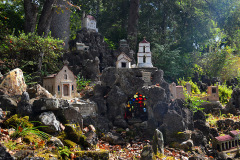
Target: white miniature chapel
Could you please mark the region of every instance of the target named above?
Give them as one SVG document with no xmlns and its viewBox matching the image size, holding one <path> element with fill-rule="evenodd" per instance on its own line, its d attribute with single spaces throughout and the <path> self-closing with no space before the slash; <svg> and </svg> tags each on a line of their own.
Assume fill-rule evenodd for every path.
<svg viewBox="0 0 240 160">
<path fill-rule="evenodd" d="M 152 54 L 150 50 L 150 44 L 144 37 L 144 40 L 139 43 L 139 49 L 137 55 L 137 61 L 138 59 L 137 67 L 140 68 L 149 68 L 153 67 L 152 62 Z"/>
</svg>

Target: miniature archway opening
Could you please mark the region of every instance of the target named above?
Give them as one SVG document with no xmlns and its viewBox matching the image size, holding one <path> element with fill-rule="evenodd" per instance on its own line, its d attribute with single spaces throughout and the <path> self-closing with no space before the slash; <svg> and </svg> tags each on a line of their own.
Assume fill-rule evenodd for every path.
<svg viewBox="0 0 240 160">
<path fill-rule="evenodd" d="M 127 120 L 134 118 L 139 119 L 143 120 L 141 121 L 146 121 L 148 119 L 148 115 L 146 103 L 147 98 L 146 96 L 141 94 L 137 92 L 133 97 L 129 98 L 126 106 L 125 111 L 124 119 Z"/>
</svg>

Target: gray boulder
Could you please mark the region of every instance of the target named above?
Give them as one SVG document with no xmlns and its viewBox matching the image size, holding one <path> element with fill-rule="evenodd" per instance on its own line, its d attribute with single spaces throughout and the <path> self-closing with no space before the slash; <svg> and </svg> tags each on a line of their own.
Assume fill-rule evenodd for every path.
<svg viewBox="0 0 240 160">
<path fill-rule="evenodd" d="M 17 105 L 16 101 L 8 96 L 6 95 L 1 95 L 0 98 L 0 109 L 1 107 L 3 111 L 10 111 L 11 115 L 15 114 L 16 113 Z"/>
<path fill-rule="evenodd" d="M 38 99 L 43 98 L 53 98 L 52 94 L 48 92 L 49 91 L 44 88 L 39 84 L 38 84 L 32 87 L 27 89 L 28 94 L 29 92 L 30 99 L 34 98 Z"/>
<path fill-rule="evenodd" d="M 153 158 L 153 150 L 151 146 L 152 145 L 147 144 L 149 145 L 146 145 L 143 149 L 141 153 L 141 157 L 140 160 L 152 160 Z"/>
<path fill-rule="evenodd" d="M 182 116 L 177 113 L 177 112 L 173 110 L 169 110 L 164 116 L 163 120 L 163 124 L 162 124 L 161 128 L 163 128 L 163 132 L 166 140 L 166 143 L 170 143 L 172 142 L 179 141 L 179 137 L 177 137 L 178 133 L 178 132 L 182 132 L 186 130 L 187 129 L 186 125 Z"/>
<path fill-rule="evenodd" d="M 51 137 L 50 142 L 52 142 L 55 146 L 60 147 L 64 147 L 63 142 L 62 144 L 61 140 L 56 137 Z"/>
<path fill-rule="evenodd" d="M 168 111 L 168 104 L 163 102 L 158 102 L 153 108 L 152 114 L 153 112 L 153 117 L 152 119 L 158 123 L 160 125 L 164 124 L 163 123 L 163 120 L 164 116 Z M 150 112 L 151 114 L 151 111 Z"/>
<path fill-rule="evenodd" d="M 205 122 L 206 122 L 206 118 L 203 112 L 199 110 L 198 111 L 194 113 L 193 118 L 194 122 L 196 120 L 201 120 Z"/>
<path fill-rule="evenodd" d="M 123 105 L 120 105 L 124 102 L 127 102 L 128 98 L 128 96 L 122 91 L 120 87 L 116 86 L 114 86 L 112 90 L 109 92 L 107 100 L 108 106 L 108 117 L 110 120 L 114 120 L 117 115 L 124 115 L 124 113 L 125 109 Z"/>
<path fill-rule="evenodd" d="M 62 116 L 60 117 L 64 118 L 62 120 L 64 121 L 62 121 L 63 123 L 78 124 L 82 125 L 83 119 L 81 114 L 79 108 L 75 107 L 67 107 L 69 108 L 65 108 L 59 111 L 60 113 L 61 111 Z"/>
<path fill-rule="evenodd" d="M 60 108 L 60 104 L 58 99 L 46 98 L 42 98 L 38 100 L 35 100 L 33 103 L 33 112 L 36 113 L 42 112 L 45 111 L 55 111 L 59 109 Z"/>
<path fill-rule="evenodd" d="M 203 111 L 204 112 L 207 114 L 212 113 L 210 114 L 218 115 L 219 115 L 219 114 L 223 108 L 220 102 L 206 102 L 202 103 L 199 107 L 200 108 L 204 108 Z"/>
<path fill-rule="evenodd" d="M 185 151 L 191 151 L 193 146 L 194 146 L 193 142 L 190 138 L 189 140 L 185 141 L 180 144 L 180 149 L 183 149 Z"/>
<path fill-rule="evenodd" d="M 201 131 L 197 130 L 196 130 L 192 132 L 191 139 L 192 139 L 195 146 L 201 146 L 199 145 L 205 146 L 207 144 L 207 140 L 203 133 Z"/>
<path fill-rule="evenodd" d="M 128 126 L 127 121 L 126 123 L 126 119 L 125 121 L 121 115 L 120 115 L 116 117 L 113 123 L 113 125 L 121 128 L 127 128 Z"/>
<path fill-rule="evenodd" d="M 7 152 L 5 147 L 4 146 L 0 144 L 0 160 L 14 160 L 14 158 L 10 155 L 11 154 Z"/>
<path fill-rule="evenodd" d="M 236 113 L 237 115 L 240 108 L 240 88 L 236 88 L 234 89 L 233 90 L 230 101 L 229 102 L 226 106 L 225 109 L 225 113 L 230 113 L 235 115 Z"/>
<path fill-rule="evenodd" d="M 56 118 L 53 112 L 49 111 L 50 112 L 45 112 L 41 113 L 39 117 L 39 121 L 41 122 L 43 126 L 47 126 L 48 127 L 44 127 L 41 129 L 48 133 L 53 133 L 61 131 L 60 124 L 60 123 Z"/>
<path fill-rule="evenodd" d="M 116 133 L 108 132 L 108 134 L 107 132 L 103 138 L 102 136 L 102 140 L 107 141 L 105 142 L 109 142 L 109 144 L 114 145 L 124 145 L 126 143 L 122 138 L 120 134 Z"/>
<path fill-rule="evenodd" d="M 93 131 L 90 131 L 85 134 L 87 143 L 90 145 L 88 146 L 93 146 L 97 144 L 98 140 L 97 134 Z"/>
<path fill-rule="evenodd" d="M 29 103 L 29 99 L 30 100 L 28 92 L 26 92 L 24 91 L 22 95 L 21 100 L 18 104 L 17 107 L 17 113 L 23 116 L 28 116 L 32 115 L 32 105 L 33 104 Z"/>
<path fill-rule="evenodd" d="M 158 151 L 160 154 L 164 154 L 164 141 L 163 137 L 162 132 L 157 129 L 156 129 L 154 133 L 153 142 L 153 150 L 156 155 Z"/>
<path fill-rule="evenodd" d="M 202 131 L 205 136 L 208 136 L 210 131 L 210 127 L 205 124 L 207 123 L 201 120 L 196 120 L 194 123 L 194 128 L 199 130 Z"/>
</svg>

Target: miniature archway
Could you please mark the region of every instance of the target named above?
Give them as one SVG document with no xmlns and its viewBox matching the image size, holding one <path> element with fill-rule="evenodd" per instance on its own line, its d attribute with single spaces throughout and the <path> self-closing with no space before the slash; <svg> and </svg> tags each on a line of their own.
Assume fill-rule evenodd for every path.
<svg viewBox="0 0 240 160">
<path fill-rule="evenodd" d="M 133 118 L 142 119 L 140 120 L 144 121 L 148 119 L 147 108 L 146 104 L 145 103 L 147 99 L 147 97 L 137 92 L 132 98 L 129 98 L 129 99 L 126 106 L 125 111 L 124 119 L 127 120 Z"/>
</svg>

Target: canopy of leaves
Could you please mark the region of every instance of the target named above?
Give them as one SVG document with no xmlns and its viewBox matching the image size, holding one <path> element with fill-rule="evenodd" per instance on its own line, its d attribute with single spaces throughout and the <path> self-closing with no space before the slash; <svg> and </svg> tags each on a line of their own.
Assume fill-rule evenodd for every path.
<svg viewBox="0 0 240 160">
<path fill-rule="evenodd" d="M 63 51 L 62 45 L 63 41 L 61 40 L 55 39 L 50 36 L 46 38 L 36 35 L 36 33 L 31 33 L 27 34 L 23 33 L 20 33 L 19 36 L 15 36 L 11 34 L 6 35 L 3 40 L 0 46 L 0 59 L 1 59 L 5 62 L 4 64 L 6 68 L 5 67 L 5 72 L 12 69 L 17 68 L 17 67 L 22 69 L 26 74 L 31 74 L 35 72 L 37 72 L 39 63 L 39 57 L 43 55 L 42 65 L 44 66 L 42 70 L 42 76 L 46 76 L 48 73 L 52 73 L 57 71 L 59 70 L 59 66 L 58 59 L 62 54 L 62 49 Z"/>
</svg>

